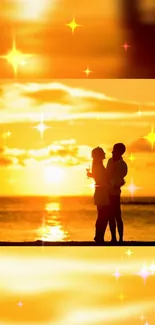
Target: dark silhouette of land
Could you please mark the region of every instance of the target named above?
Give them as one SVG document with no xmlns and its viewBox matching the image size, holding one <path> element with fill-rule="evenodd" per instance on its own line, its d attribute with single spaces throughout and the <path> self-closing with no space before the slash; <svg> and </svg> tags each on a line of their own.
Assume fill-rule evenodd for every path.
<svg viewBox="0 0 155 325">
<path fill-rule="evenodd" d="M 127 42 L 130 47 L 127 52 L 127 63 L 126 76 L 123 77 L 132 78 L 155 78 L 155 17 L 155 10 L 150 10 L 149 17 L 146 21 L 142 15 L 140 8 L 140 4 L 141 0 L 120 0 L 121 5 L 120 6 L 122 21 L 122 27 L 125 33 L 125 37 Z"/>
<path fill-rule="evenodd" d="M 122 246 L 155 246 L 155 241 L 125 241 L 121 243 L 117 242 L 119 243 L 114 244 L 107 241 L 108 242 L 104 242 L 104 244 L 97 244 L 96 242 L 92 241 L 76 241 L 56 242 L 52 242 L 37 240 L 39 241 L 29 242 L 0 242 L 0 246 L 117 246 L 115 247 Z"/>
</svg>

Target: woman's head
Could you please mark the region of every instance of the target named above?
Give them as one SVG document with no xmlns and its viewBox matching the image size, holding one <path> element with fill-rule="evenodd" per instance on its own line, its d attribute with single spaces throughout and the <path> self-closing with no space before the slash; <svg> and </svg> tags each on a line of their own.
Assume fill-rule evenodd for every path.
<svg viewBox="0 0 155 325">
<path fill-rule="evenodd" d="M 95 160 L 97 162 L 103 162 L 101 161 L 105 159 L 105 154 L 104 150 L 100 147 L 97 147 L 93 149 L 92 152 L 92 156 L 93 160 Z"/>
</svg>

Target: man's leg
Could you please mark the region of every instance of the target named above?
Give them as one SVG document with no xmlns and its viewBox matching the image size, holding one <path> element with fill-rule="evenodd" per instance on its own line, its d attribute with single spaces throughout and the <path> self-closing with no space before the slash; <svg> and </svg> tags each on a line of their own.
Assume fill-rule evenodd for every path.
<svg viewBox="0 0 155 325">
<path fill-rule="evenodd" d="M 109 219 L 109 226 L 111 234 L 112 240 L 112 241 L 116 242 L 117 241 L 116 238 L 116 228 L 115 213 L 115 209 L 112 198 L 111 196 L 110 201 L 111 205 L 110 203 Z"/>
<path fill-rule="evenodd" d="M 120 194 L 118 195 L 113 196 L 113 199 L 112 199 L 115 211 L 115 217 L 118 231 L 119 235 L 119 240 L 120 242 L 123 241 L 123 233 L 124 227 L 122 218 L 121 213 L 121 207 L 120 198 Z"/>
<path fill-rule="evenodd" d="M 98 208 L 97 206 L 98 215 L 96 223 L 96 231 L 94 240 L 97 242 L 101 242 L 104 241 L 104 236 L 108 221 L 108 214 L 107 207 L 105 207 L 99 206 Z"/>
</svg>

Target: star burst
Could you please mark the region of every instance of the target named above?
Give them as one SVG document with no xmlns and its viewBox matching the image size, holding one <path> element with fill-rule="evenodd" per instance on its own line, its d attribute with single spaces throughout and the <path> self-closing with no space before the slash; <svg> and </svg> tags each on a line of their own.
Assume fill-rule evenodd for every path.
<svg viewBox="0 0 155 325">
<path fill-rule="evenodd" d="M 129 157 L 129 159 L 131 162 L 135 160 L 136 159 L 134 155 L 131 153 Z"/>
<path fill-rule="evenodd" d="M 83 71 L 86 73 L 86 74 L 88 78 L 89 74 L 93 71 L 89 70 L 88 66 L 86 70 Z"/>
<path fill-rule="evenodd" d="M 131 181 L 131 182 L 129 186 L 125 188 L 130 192 L 130 193 L 133 198 L 133 196 L 136 190 L 142 189 L 140 188 L 142 187 L 137 187 L 134 183 L 132 178 Z"/>
<path fill-rule="evenodd" d="M 118 267 L 116 271 L 113 275 L 118 279 L 121 275 L 119 271 L 118 272 Z"/>
<path fill-rule="evenodd" d="M 130 259 L 130 255 L 131 256 L 133 252 L 132 252 L 129 248 L 125 254 L 127 254 Z"/>
<path fill-rule="evenodd" d="M 142 116 L 142 113 L 140 109 L 138 111 L 138 115 L 141 116 Z"/>
<path fill-rule="evenodd" d="M 123 301 L 125 297 L 122 293 L 116 298 L 120 299 L 120 301 Z"/>
<path fill-rule="evenodd" d="M 130 46 L 131 45 L 128 45 L 126 41 L 125 42 L 122 46 L 124 49 L 126 53 L 127 51 Z"/>
<path fill-rule="evenodd" d="M 146 278 L 150 275 L 150 273 L 147 268 L 146 265 L 144 265 L 139 273 L 139 274 L 144 280 L 145 282 Z"/>
<path fill-rule="evenodd" d="M 0 56 L 0 58 L 7 60 L 12 66 L 13 70 L 15 75 L 17 75 L 18 70 L 18 66 L 20 65 L 24 65 L 26 64 L 26 60 L 25 59 L 34 56 L 31 54 L 25 54 L 21 52 L 16 48 L 16 44 L 15 37 L 13 37 L 13 43 L 12 48 L 7 54 Z"/>
<path fill-rule="evenodd" d="M 151 144 L 152 148 L 152 150 L 155 142 L 155 137 L 154 128 L 152 127 L 151 131 L 148 135 L 143 137 L 144 138 L 148 140 Z"/>
<path fill-rule="evenodd" d="M 13 134 L 9 131 L 5 132 L 2 134 L 2 137 L 3 139 L 10 138 L 10 136 Z"/>
<path fill-rule="evenodd" d="M 140 317 L 140 320 L 143 321 L 147 318 L 143 315 L 143 312 Z"/>
<path fill-rule="evenodd" d="M 24 304 L 20 301 L 16 304 L 20 307 L 24 306 L 22 305 Z"/>
<path fill-rule="evenodd" d="M 42 139 L 43 137 L 44 131 L 49 128 L 49 127 L 44 124 L 43 119 L 43 114 L 41 114 L 41 120 L 39 124 L 38 125 L 33 128 L 36 128 L 40 133 Z"/>
<path fill-rule="evenodd" d="M 69 27 L 72 29 L 72 33 L 74 33 L 74 30 L 78 27 L 82 25 L 77 24 L 74 17 L 73 16 L 73 20 L 69 23 L 65 25 Z"/>
<path fill-rule="evenodd" d="M 149 268 L 149 271 L 150 269 L 152 276 L 155 272 L 155 266 L 154 261 Z"/>
</svg>

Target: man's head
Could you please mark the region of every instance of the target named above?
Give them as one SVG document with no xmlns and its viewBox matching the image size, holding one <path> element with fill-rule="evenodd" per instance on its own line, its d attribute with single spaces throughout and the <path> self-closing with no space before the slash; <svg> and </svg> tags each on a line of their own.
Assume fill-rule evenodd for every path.
<svg viewBox="0 0 155 325">
<path fill-rule="evenodd" d="M 117 160 L 121 158 L 121 156 L 125 153 L 126 149 L 125 145 L 122 143 L 116 143 L 113 147 L 113 149 L 112 154 L 113 158 Z"/>
<path fill-rule="evenodd" d="M 103 161 L 101 160 L 105 159 L 105 154 L 104 150 L 100 147 L 97 147 L 93 149 L 92 152 L 92 158 L 96 160 L 97 161 Z"/>
</svg>

